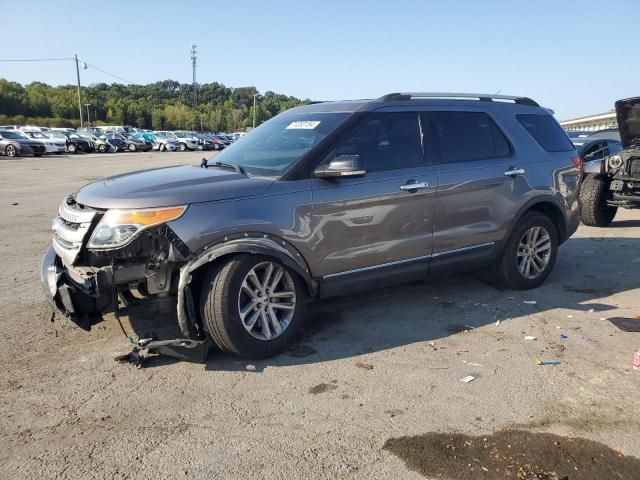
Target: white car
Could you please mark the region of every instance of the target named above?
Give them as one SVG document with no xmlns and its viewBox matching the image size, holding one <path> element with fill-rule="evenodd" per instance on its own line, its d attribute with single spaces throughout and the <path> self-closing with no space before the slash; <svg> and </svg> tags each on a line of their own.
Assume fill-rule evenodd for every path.
<svg viewBox="0 0 640 480">
<path fill-rule="evenodd" d="M 67 151 L 66 145 L 65 141 L 58 138 L 52 138 L 39 131 L 27 130 L 22 130 L 21 133 L 30 138 L 43 144 L 45 148 L 46 153 L 63 153 Z"/>
<path fill-rule="evenodd" d="M 154 135 L 155 138 L 153 144 L 153 150 L 162 151 L 175 151 L 179 148 L 175 140 L 162 136 Z"/>
<path fill-rule="evenodd" d="M 153 133 L 157 136 L 161 136 L 170 140 L 174 140 L 177 144 L 179 151 L 192 150 L 197 150 L 199 146 L 198 140 L 192 136 L 189 132 L 183 131 L 157 131 Z"/>
</svg>

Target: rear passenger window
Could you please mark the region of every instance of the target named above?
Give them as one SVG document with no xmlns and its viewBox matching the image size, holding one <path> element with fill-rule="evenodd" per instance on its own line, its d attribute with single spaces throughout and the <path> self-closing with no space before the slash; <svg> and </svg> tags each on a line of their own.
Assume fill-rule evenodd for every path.
<svg viewBox="0 0 640 480">
<path fill-rule="evenodd" d="M 521 124 L 544 150 L 551 152 L 570 151 L 575 150 L 567 135 L 551 115 L 543 114 L 519 114 L 515 116 Z"/>
<path fill-rule="evenodd" d="M 487 114 L 480 112 L 452 112 L 434 112 L 429 114 L 435 138 L 440 147 L 442 163 L 451 163 L 511 156 L 511 147 L 504 135 L 494 122 Z"/>
</svg>

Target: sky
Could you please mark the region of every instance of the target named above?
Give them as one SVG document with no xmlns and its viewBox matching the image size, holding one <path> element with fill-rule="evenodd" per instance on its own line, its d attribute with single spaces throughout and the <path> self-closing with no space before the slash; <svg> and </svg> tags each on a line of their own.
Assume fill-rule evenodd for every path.
<svg viewBox="0 0 640 480">
<path fill-rule="evenodd" d="M 315 100 L 371 98 L 398 91 L 479 92 L 528 96 L 555 111 L 559 120 L 609 111 L 616 99 L 640 95 L 640 0 L 579 1 L 455 0 L 444 1 L 418 0 L 369 1 L 353 0 L 292 1 L 286 0 L 225 2 L 180 0 L 132 1 L 69 0 L 64 2 L 0 0 L 1 17 L 17 21 L 3 21 L 0 60 L 71 57 L 76 53 L 89 64 L 134 83 L 148 83 L 168 79 L 191 83 L 190 45 L 198 45 L 197 82 L 219 82 L 231 87 L 256 86 L 260 92 L 270 91 Z M 0 62 L 0 77 L 24 84 L 37 80 L 54 85 L 76 83 L 73 61 L 39 62 Z M 81 84 L 123 82 L 93 68 L 81 71 Z"/>
</svg>

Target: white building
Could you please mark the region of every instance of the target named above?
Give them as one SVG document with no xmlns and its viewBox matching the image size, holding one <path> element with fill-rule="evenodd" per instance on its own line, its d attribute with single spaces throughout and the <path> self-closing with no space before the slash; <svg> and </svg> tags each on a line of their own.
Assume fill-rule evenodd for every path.
<svg viewBox="0 0 640 480">
<path fill-rule="evenodd" d="M 614 110 L 609 111 L 609 112 L 572 119 L 560 122 L 561 126 L 566 130 L 571 131 L 596 131 L 609 128 L 617 128 L 617 123 L 616 114 Z"/>
</svg>

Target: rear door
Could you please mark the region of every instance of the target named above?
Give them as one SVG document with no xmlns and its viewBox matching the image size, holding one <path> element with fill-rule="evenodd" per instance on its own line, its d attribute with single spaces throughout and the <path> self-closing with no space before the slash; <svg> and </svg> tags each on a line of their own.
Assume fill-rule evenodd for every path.
<svg viewBox="0 0 640 480">
<path fill-rule="evenodd" d="M 505 236 L 510 222 L 518 210 L 528 198 L 533 197 L 534 193 L 527 180 L 527 168 L 530 162 L 515 150 L 497 121 L 484 110 L 470 108 L 451 107 L 431 110 L 424 114 L 424 123 L 429 125 L 438 151 L 437 164 L 438 188 L 435 209 L 433 244 L 434 261 L 440 257 L 468 253 L 483 252 L 490 253 L 493 246 Z"/>
<path fill-rule="evenodd" d="M 311 225 L 312 247 L 315 251 L 312 268 L 314 276 L 335 277 L 416 262 L 425 262 L 431 253 L 434 202 L 436 187 L 435 166 L 423 164 L 422 134 L 419 115 L 416 111 L 369 113 L 337 141 L 322 158 L 320 163 L 325 163 L 335 156 L 345 154 L 358 155 L 362 158 L 367 174 L 362 178 L 312 179 L 313 199 L 313 212 Z"/>
</svg>

